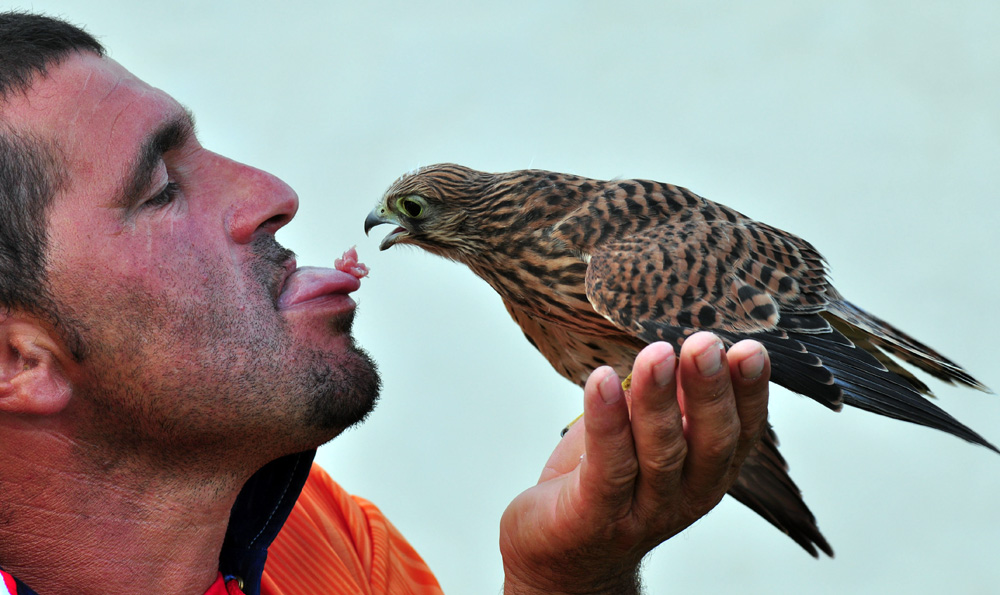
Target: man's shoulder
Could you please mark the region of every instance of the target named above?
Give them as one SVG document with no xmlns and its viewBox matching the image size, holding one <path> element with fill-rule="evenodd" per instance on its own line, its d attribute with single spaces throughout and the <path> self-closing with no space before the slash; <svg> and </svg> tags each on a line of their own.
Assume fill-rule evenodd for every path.
<svg viewBox="0 0 1000 595">
<path fill-rule="evenodd" d="M 380 592 L 441 593 L 440 588 L 432 573 L 419 555 L 376 506 L 367 500 L 350 494 L 336 482 L 319 466 L 314 464 L 300 495 L 286 523 L 270 548 L 264 572 L 263 593 L 271 595 L 308 592 Z"/>
</svg>

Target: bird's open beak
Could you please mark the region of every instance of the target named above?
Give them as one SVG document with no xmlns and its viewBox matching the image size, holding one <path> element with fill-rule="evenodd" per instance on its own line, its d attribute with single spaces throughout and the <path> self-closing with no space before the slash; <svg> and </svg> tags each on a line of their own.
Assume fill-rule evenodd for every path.
<svg viewBox="0 0 1000 595">
<path fill-rule="evenodd" d="M 382 240 L 379 246 L 380 250 L 385 250 L 393 245 L 403 238 L 410 234 L 400 223 L 391 212 L 390 212 L 383 206 L 379 206 L 372 210 L 365 219 L 364 229 L 367 236 L 372 228 L 378 225 L 389 223 L 397 225 L 395 229 Z"/>
</svg>

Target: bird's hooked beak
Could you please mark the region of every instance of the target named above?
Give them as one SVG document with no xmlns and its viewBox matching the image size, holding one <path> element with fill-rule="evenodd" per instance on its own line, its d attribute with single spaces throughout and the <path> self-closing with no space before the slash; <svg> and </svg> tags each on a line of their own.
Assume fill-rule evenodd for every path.
<svg viewBox="0 0 1000 595">
<path fill-rule="evenodd" d="M 389 223 L 397 225 L 395 229 L 382 240 L 379 246 L 380 250 L 385 250 L 409 235 L 409 231 L 405 228 L 392 212 L 387 209 L 384 205 L 380 205 L 371 211 L 365 219 L 364 229 L 367 236 L 372 228 L 378 225 Z"/>
</svg>

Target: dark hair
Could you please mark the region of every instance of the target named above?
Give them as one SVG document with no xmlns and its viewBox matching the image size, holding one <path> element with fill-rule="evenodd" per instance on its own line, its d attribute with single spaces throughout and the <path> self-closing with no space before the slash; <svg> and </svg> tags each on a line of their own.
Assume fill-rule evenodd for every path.
<svg viewBox="0 0 1000 595">
<path fill-rule="evenodd" d="M 103 46 L 92 36 L 78 27 L 63 21 L 42 15 L 20 12 L 2 12 L 0 16 L 0 101 L 7 99 L 11 92 L 28 90 L 37 75 L 44 74 L 50 65 L 57 64 L 73 51 L 90 51 L 102 56 L 105 52 Z"/>
<path fill-rule="evenodd" d="M 58 149 L 42 139 L 33 138 L 3 123 L 3 104 L 15 93 L 26 93 L 35 80 L 74 52 L 89 51 L 103 57 L 105 50 L 95 38 L 78 27 L 60 20 L 41 15 L 21 12 L 1 12 L 0 17 L 0 314 L 17 310 L 43 316 L 65 333 L 71 329 L 62 328 L 54 302 L 46 289 L 45 272 L 47 242 L 46 211 L 63 178 Z"/>
</svg>

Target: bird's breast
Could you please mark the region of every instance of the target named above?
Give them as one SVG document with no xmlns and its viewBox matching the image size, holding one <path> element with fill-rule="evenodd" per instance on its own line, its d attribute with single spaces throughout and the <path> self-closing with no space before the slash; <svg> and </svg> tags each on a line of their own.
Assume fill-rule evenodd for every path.
<svg viewBox="0 0 1000 595">
<path fill-rule="evenodd" d="M 573 331 L 590 334 L 607 332 L 615 330 L 611 323 L 595 311 L 586 294 L 585 282 L 587 263 L 584 254 L 567 252 L 540 254 L 535 251 L 521 250 L 511 254 L 497 255 L 472 268 L 474 272 L 485 280 L 507 301 L 518 306 L 533 316 Z"/>
</svg>

